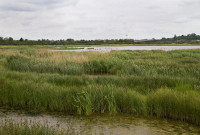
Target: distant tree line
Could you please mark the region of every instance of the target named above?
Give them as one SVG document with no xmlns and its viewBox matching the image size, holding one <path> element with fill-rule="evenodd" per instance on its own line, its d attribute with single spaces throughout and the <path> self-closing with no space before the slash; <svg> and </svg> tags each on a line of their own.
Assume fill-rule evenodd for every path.
<svg viewBox="0 0 200 135">
<path fill-rule="evenodd" d="M 65 39 L 59 40 L 50 40 L 46 39 L 36 40 L 31 40 L 20 38 L 19 40 L 15 40 L 11 37 L 7 38 L 0 37 L 0 45 L 93 45 L 110 44 L 134 44 L 134 40 L 132 39 L 119 39 L 103 40 L 79 40 L 69 39 L 63 40 Z"/>
<path fill-rule="evenodd" d="M 157 40 L 156 39 L 152 40 L 140 40 L 136 42 L 135 43 L 134 39 L 116 39 L 98 40 L 76 40 L 72 39 L 60 40 L 51 40 L 45 39 L 35 40 L 31 40 L 20 38 L 19 40 L 15 40 L 11 37 L 7 38 L 0 37 L 0 45 L 93 45 L 112 44 L 156 44 L 170 44 L 174 43 L 179 44 L 187 43 L 192 44 L 200 44 L 200 35 L 196 35 L 195 33 L 191 34 L 179 36 L 176 36 L 176 35 L 172 38 L 164 38 Z"/>
<path fill-rule="evenodd" d="M 196 35 L 195 33 L 186 35 L 176 36 L 175 34 L 173 38 L 163 38 L 159 41 L 156 42 L 160 43 L 169 44 L 174 43 L 181 44 L 185 43 L 194 44 L 200 44 L 200 35 Z"/>
</svg>

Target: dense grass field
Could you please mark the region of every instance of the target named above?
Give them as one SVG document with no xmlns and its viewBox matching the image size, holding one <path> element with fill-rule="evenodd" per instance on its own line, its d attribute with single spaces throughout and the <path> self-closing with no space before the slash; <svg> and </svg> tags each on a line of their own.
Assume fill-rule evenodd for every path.
<svg viewBox="0 0 200 135">
<path fill-rule="evenodd" d="M 57 52 L 48 47 L 42 46 L 21 46 L 17 47 L 11 46 L 0 46 L 0 107 L 10 109 L 19 109 L 31 112 L 43 113 L 48 112 L 61 112 L 67 114 L 82 114 L 86 115 L 107 113 L 108 114 L 124 113 L 142 116 L 146 117 L 151 116 L 161 118 L 165 118 L 186 121 L 200 126 L 200 50 L 192 50 L 162 51 L 113 51 L 108 53 L 98 52 Z"/>
</svg>

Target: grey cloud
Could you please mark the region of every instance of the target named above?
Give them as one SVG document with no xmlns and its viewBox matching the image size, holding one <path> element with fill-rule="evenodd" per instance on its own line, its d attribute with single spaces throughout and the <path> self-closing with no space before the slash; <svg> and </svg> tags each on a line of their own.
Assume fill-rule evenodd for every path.
<svg viewBox="0 0 200 135">
<path fill-rule="evenodd" d="M 0 4 L 0 10 L 8 11 L 25 12 L 31 12 L 39 10 L 43 10 L 44 8 L 49 9 L 54 9 L 60 7 L 69 6 L 73 6 L 77 4 L 79 0 L 19 0 L 15 0 L 11 2 L 11 1 L 2 0 L 2 2 Z"/>
<path fill-rule="evenodd" d="M 8 35 L 18 39 L 22 36 L 29 39 L 48 38 L 52 39 L 69 38 L 67 37 L 78 39 L 95 39 L 122 38 L 126 38 L 125 34 L 130 38 L 140 39 L 141 38 L 150 38 L 154 37 L 157 38 L 173 36 L 175 34 L 186 34 L 195 32 L 200 34 L 200 0 L 125 0 L 127 1 L 121 0 L 12 0 L 12 2 L 7 0 L 0 0 L 0 24 L 1 28 L 0 28 L 2 36 L 6 36 Z"/>
<path fill-rule="evenodd" d="M 11 1 L 1 0 L 0 6 L 0 10 L 2 10 L 6 12 L 8 11 L 25 12 L 31 12 L 36 10 L 39 8 L 36 6 L 32 5 L 18 1 Z"/>
<path fill-rule="evenodd" d="M 30 12 L 35 11 L 38 9 L 28 6 L 26 6 L 18 4 L 19 5 L 1 5 L 0 8 L 1 6 L 1 10 L 8 11 L 24 12 Z"/>
<path fill-rule="evenodd" d="M 41 5 L 48 5 L 53 4 L 62 3 L 66 1 L 64 0 L 21 0 L 21 2 L 32 4 Z"/>
<path fill-rule="evenodd" d="M 33 5 L 41 6 L 49 8 L 52 8 L 66 6 L 72 6 L 76 4 L 78 4 L 76 3 L 80 0 L 21 0 L 21 2 Z"/>
<path fill-rule="evenodd" d="M 193 6 L 200 6 L 200 1 L 198 0 L 182 0 L 182 2 L 181 0 L 179 4 L 184 7 Z"/>
</svg>

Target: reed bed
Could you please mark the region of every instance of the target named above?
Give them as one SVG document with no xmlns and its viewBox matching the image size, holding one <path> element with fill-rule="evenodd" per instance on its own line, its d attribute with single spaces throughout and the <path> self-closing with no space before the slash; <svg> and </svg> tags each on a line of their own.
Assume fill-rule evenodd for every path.
<svg viewBox="0 0 200 135">
<path fill-rule="evenodd" d="M 108 53 L 83 52 L 79 53 L 75 52 L 54 52 L 43 49 L 39 50 L 35 49 L 20 49 L 16 51 L 16 54 L 4 55 L 0 57 L 0 106 L 7 108 L 20 109 L 33 112 L 60 112 L 68 114 L 79 114 L 90 115 L 96 113 L 101 114 L 106 113 L 111 114 L 120 113 L 124 113 L 143 116 L 152 116 L 180 120 L 189 122 L 200 125 L 200 75 L 200 50 L 187 50 L 171 51 L 167 52 L 163 51 L 115 51 Z"/>
<path fill-rule="evenodd" d="M 20 55 L 12 55 L 9 57 L 7 57 L 7 61 L 6 65 L 9 69 L 17 71 L 27 72 L 50 73 L 58 73 L 62 75 L 80 75 L 85 74 L 100 75 L 104 74 L 113 75 L 129 75 L 142 76 L 147 75 L 151 76 L 155 75 L 170 76 L 200 76 L 200 71 L 199 67 L 200 63 L 199 60 L 200 56 L 199 54 L 199 50 L 193 50 L 189 51 L 172 51 L 168 52 L 162 51 L 152 51 L 148 52 L 142 51 L 127 51 L 107 53 L 96 53 L 90 52 L 87 54 L 86 52 L 80 53 L 71 52 L 65 54 L 57 52 L 45 52 L 35 53 L 35 51 L 32 52 L 31 55 L 27 52 Z"/>
</svg>

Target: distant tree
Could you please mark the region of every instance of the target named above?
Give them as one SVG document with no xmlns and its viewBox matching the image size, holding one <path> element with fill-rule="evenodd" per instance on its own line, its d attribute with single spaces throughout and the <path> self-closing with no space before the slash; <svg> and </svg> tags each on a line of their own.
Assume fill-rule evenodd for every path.
<svg viewBox="0 0 200 135">
<path fill-rule="evenodd" d="M 177 40 L 177 36 L 175 34 L 173 39 L 176 40 Z"/>
<path fill-rule="evenodd" d="M 67 42 L 70 44 L 74 44 L 75 42 L 75 40 L 73 39 L 67 39 Z"/>
<path fill-rule="evenodd" d="M 25 40 L 22 38 L 21 37 L 19 41 L 22 42 Z"/>
<path fill-rule="evenodd" d="M 14 38 L 10 37 L 7 39 L 11 42 L 14 40 L 12 39 Z"/>
<path fill-rule="evenodd" d="M 72 38 L 66 40 L 69 42 L 74 42 L 74 39 L 70 39 Z"/>
</svg>

